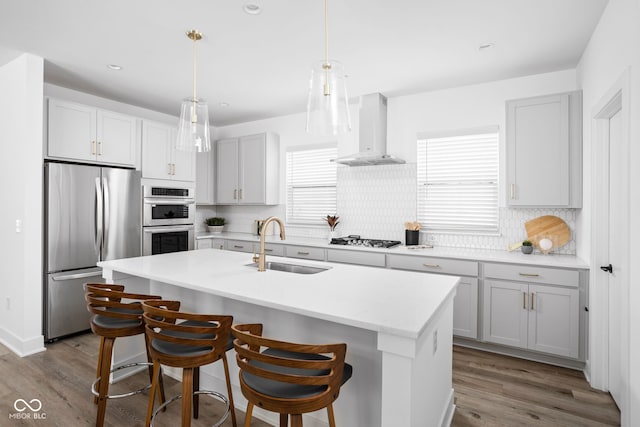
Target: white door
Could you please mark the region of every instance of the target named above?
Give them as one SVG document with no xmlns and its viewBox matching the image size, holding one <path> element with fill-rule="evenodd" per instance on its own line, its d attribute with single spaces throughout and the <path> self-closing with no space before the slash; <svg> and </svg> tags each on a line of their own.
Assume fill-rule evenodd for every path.
<svg viewBox="0 0 640 427">
<path fill-rule="evenodd" d="M 137 118 L 109 111 L 98 110 L 97 115 L 97 144 L 98 160 L 104 162 L 135 166 L 136 158 L 136 134 Z"/>
<path fill-rule="evenodd" d="M 265 133 L 241 138 L 239 148 L 239 193 L 239 204 L 261 204 L 265 203 L 266 187 L 265 181 L 266 171 L 266 148 Z"/>
<path fill-rule="evenodd" d="M 232 139 L 220 140 L 216 142 L 216 202 L 219 204 L 238 204 L 238 139 L 234 138 Z"/>
<path fill-rule="evenodd" d="M 626 163 L 623 146 L 621 113 L 619 111 L 609 119 L 609 260 L 612 270 L 609 275 L 609 390 L 615 401 L 621 409 L 625 408 L 628 397 L 629 383 L 629 351 L 628 347 L 629 313 L 627 308 L 629 291 L 628 264 L 626 256 L 628 245 L 628 219 L 625 214 L 628 206 L 625 194 L 628 178 L 626 168 L 620 166 Z"/>
<path fill-rule="evenodd" d="M 170 179 L 172 170 L 171 163 L 171 155 L 170 157 L 172 142 L 172 127 L 161 123 L 146 121 L 143 122 L 142 151 L 142 174 L 143 178 Z"/>
</svg>

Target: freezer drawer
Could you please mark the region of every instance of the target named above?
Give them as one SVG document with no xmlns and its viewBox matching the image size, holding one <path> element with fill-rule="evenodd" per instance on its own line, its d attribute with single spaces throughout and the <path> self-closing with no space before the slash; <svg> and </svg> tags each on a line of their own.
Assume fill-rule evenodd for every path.
<svg viewBox="0 0 640 427">
<path fill-rule="evenodd" d="M 44 334 L 47 341 L 63 336 L 90 329 L 90 314 L 87 309 L 84 297 L 83 284 L 88 282 L 103 283 L 101 269 L 86 269 L 68 272 L 49 274 L 47 278 L 47 284 L 45 304 L 45 326 Z"/>
</svg>

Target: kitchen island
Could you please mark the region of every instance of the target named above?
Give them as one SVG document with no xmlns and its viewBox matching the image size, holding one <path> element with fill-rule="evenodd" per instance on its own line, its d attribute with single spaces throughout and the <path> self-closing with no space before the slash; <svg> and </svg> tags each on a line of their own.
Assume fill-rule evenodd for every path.
<svg viewBox="0 0 640 427">
<path fill-rule="evenodd" d="M 453 417 L 452 360 L 452 338 L 453 304 L 458 278 L 420 273 L 273 257 L 267 260 L 328 269 L 312 275 L 270 270 L 258 273 L 248 254 L 210 249 L 100 262 L 107 282 L 122 283 L 135 292 L 149 292 L 182 301 L 182 310 L 233 315 L 235 323 L 264 323 L 264 336 L 308 343 L 347 342 L 347 362 L 354 366 L 354 376 L 344 387 L 334 406 L 338 425 L 353 427 L 383 426 L 388 427 L 447 426 Z M 201 387 L 225 390 L 222 369 L 215 364 L 201 369 Z M 125 345 L 115 351 L 114 364 L 142 357 L 144 350 L 131 345 Z M 305 426 L 327 426 L 326 411 L 305 416 Z M 235 364 L 231 362 L 235 401 L 240 410 L 246 403 L 239 389 Z M 255 415 L 275 424 L 276 415 L 258 410 Z"/>
</svg>

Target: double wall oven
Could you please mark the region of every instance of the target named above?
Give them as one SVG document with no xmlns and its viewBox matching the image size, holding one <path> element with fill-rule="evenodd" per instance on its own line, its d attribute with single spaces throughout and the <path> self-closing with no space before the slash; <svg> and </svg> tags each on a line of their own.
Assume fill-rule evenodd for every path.
<svg viewBox="0 0 640 427">
<path fill-rule="evenodd" d="M 173 188 L 145 185 L 143 189 L 143 242 L 142 249 L 143 255 L 153 255 L 194 249 L 195 213 L 195 195 L 194 188 Z"/>
</svg>

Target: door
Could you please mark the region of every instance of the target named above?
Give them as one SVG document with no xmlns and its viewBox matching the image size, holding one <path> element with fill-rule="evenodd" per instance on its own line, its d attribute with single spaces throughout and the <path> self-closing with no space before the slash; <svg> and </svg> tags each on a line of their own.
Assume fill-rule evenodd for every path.
<svg viewBox="0 0 640 427">
<path fill-rule="evenodd" d="M 221 140 L 216 142 L 216 163 L 217 167 L 216 188 L 216 202 L 219 204 L 238 204 L 238 139 L 234 138 L 232 139 Z"/>
<path fill-rule="evenodd" d="M 132 257 L 141 255 L 141 213 L 142 207 L 140 173 L 130 169 L 102 168 L 102 173 L 104 213 L 103 218 L 103 243 L 101 260 L 111 260 Z"/>
<path fill-rule="evenodd" d="M 47 156 L 90 161 L 95 161 L 97 152 L 96 129 L 96 109 L 79 104 L 54 99 L 50 99 L 48 105 L 48 131 Z"/>
<path fill-rule="evenodd" d="M 96 187 L 96 182 L 100 176 L 100 168 L 92 166 L 51 163 L 45 163 L 46 190 L 47 272 L 65 271 L 91 267 L 95 266 L 99 259 L 99 248 L 98 229 L 96 219 L 96 207 L 98 203 Z"/>
<path fill-rule="evenodd" d="M 265 196 L 266 184 L 265 180 L 266 172 L 266 143 L 264 134 L 260 134 L 241 138 L 239 146 L 239 165 L 240 169 L 239 178 L 239 203 L 244 204 L 261 204 L 265 203 Z"/>
<path fill-rule="evenodd" d="M 628 344 L 629 318 L 626 306 L 629 294 L 628 267 L 625 254 L 628 253 L 628 219 L 624 218 L 628 207 L 625 195 L 628 177 L 625 173 L 627 168 L 621 167 L 626 161 L 626 156 L 623 152 L 621 111 L 617 111 L 609 120 L 609 250 L 609 261 L 612 266 L 612 271 L 608 274 L 609 284 L 609 391 L 620 408 L 624 408 L 628 398 L 629 361 L 628 357 L 629 353 Z"/>
<path fill-rule="evenodd" d="M 114 112 L 98 110 L 97 114 L 98 156 L 98 160 L 102 162 L 135 166 L 136 158 L 136 118 Z"/>
<path fill-rule="evenodd" d="M 142 173 L 144 178 L 170 179 L 172 171 L 171 161 L 172 133 L 170 126 L 160 123 L 145 121 L 143 123 L 142 162 Z"/>
<path fill-rule="evenodd" d="M 485 340 L 490 342 L 523 348 L 527 348 L 528 296 L 528 288 L 526 284 L 499 281 L 485 280 L 484 287 L 484 318 L 483 327 Z"/>
</svg>

